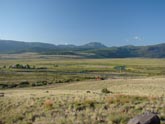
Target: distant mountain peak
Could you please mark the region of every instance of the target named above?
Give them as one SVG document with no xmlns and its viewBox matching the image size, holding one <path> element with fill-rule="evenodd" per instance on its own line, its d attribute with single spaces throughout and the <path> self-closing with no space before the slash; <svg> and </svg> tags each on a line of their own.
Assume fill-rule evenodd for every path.
<svg viewBox="0 0 165 124">
<path fill-rule="evenodd" d="M 81 46 L 81 47 L 88 48 L 96 48 L 97 49 L 102 48 L 106 48 L 108 47 L 103 44 L 99 42 L 91 42 L 86 44 Z"/>
</svg>

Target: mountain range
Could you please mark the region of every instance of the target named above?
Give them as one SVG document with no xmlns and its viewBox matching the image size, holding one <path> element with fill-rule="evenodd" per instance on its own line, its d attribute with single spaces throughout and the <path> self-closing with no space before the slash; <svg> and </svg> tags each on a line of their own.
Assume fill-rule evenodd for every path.
<svg viewBox="0 0 165 124">
<path fill-rule="evenodd" d="M 31 42 L 24 42 L 8 40 L 0 40 L 0 53 L 2 54 L 6 53 L 11 54 L 15 53 L 34 52 L 42 54 L 46 54 L 65 55 L 76 55 L 87 58 L 125 58 L 138 57 L 157 58 L 165 58 L 165 43 L 153 45 L 143 46 L 132 46 L 132 45 L 116 47 L 108 47 L 101 43 L 97 42 L 90 42 L 90 43 L 79 46 L 73 45 L 56 45 L 47 43 Z"/>
</svg>

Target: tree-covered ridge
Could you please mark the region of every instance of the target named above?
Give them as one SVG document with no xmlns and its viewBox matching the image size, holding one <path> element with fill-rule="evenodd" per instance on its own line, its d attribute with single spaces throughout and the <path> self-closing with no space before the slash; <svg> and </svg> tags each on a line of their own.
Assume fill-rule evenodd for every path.
<svg viewBox="0 0 165 124">
<path fill-rule="evenodd" d="M 119 58 L 138 57 L 157 58 L 165 58 L 165 43 L 155 45 L 143 46 L 130 46 L 112 47 L 108 47 L 102 44 L 97 42 L 93 42 L 83 45 L 79 46 L 73 45 L 57 45 L 45 43 L 33 42 L 24 42 L 5 40 L 0 40 L 0 53 L 16 53 L 31 52 L 35 52 L 43 54 L 47 54 L 64 55 L 76 55 L 87 58 Z"/>
</svg>

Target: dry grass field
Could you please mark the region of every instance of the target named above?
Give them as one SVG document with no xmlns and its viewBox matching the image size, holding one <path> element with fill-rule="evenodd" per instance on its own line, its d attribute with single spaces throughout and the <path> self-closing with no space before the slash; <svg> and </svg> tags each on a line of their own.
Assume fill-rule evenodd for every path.
<svg viewBox="0 0 165 124">
<path fill-rule="evenodd" d="M 143 79 L 111 79 L 103 81 L 88 81 L 78 82 L 66 84 L 56 84 L 52 86 L 44 87 L 4 90 L 0 91 L 5 93 L 5 96 L 0 98 L 0 118 L 4 123 L 9 124 L 102 124 L 126 124 L 129 119 L 134 116 L 138 114 L 142 113 L 146 111 L 152 111 L 158 113 L 158 114 L 162 121 L 165 119 L 165 88 L 164 81 L 165 83 L 165 78 L 145 78 Z M 101 89 L 106 87 L 113 93 L 106 94 L 101 92 Z"/>
<path fill-rule="evenodd" d="M 82 80 L 72 80 L 68 82 L 55 82 L 41 86 L 32 86 L 20 87 L 8 88 L 0 89 L 0 93 L 4 93 L 4 96 L 0 96 L 0 124 L 127 124 L 128 120 L 138 114 L 148 111 L 156 112 L 161 120 L 161 124 L 163 124 L 165 120 L 165 77 L 164 79 L 165 59 L 91 59 L 67 58 L 62 58 L 46 56 L 46 59 L 35 54 L 29 56 L 28 60 L 26 55 L 12 56 L 1 55 L 0 67 L 1 66 L 0 84 L 19 84 L 24 78 L 32 84 L 32 78 L 34 82 L 40 80 L 46 77 L 48 82 L 49 80 L 54 77 L 62 80 L 64 78 L 72 79 L 73 77 L 80 78 L 90 76 L 92 77 L 99 76 L 107 77 L 103 80 L 98 80 L 94 78 L 85 78 Z M 7 67 L 15 63 L 34 65 L 37 67 L 47 67 L 46 71 L 42 71 L 42 73 L 38 70 L 11 69 L 3 68 L 4 64 Z M 113 67 L 119 65 L 126 65 L 127 69 L 122 72 L 115 71 Z M 66 72 L 70 72 L 70 74 L 66 74 Z M 107 89 L 106 93 L 103 89 Z"/>
</svg>

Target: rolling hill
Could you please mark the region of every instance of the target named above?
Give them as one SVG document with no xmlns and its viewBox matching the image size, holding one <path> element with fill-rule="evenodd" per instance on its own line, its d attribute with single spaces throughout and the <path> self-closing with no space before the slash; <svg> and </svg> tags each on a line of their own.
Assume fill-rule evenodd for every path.
<svg viewBox="0 0 165 124">
<path fill-rule="evenodd" d="M 132 45 L 117 47 L 108 47 L 102 44 L 97 42 L 93 42 L 79 46 L 73 45 L 57 45 L 45 43 L 33 42 L 24 42 L 8 40 L 0 40 L 0 53 L 6 53 L 10 54 L 15 53 L 32 52 L 36 52 L 42 54 L 47 54 L 66 55 L 78 55 L 87 58 L 119 58 L 138 57 L 157 58 L 165 58 L 165 43 L 155 45 L 143 46 L 130 46 Z"/>
</svg>

